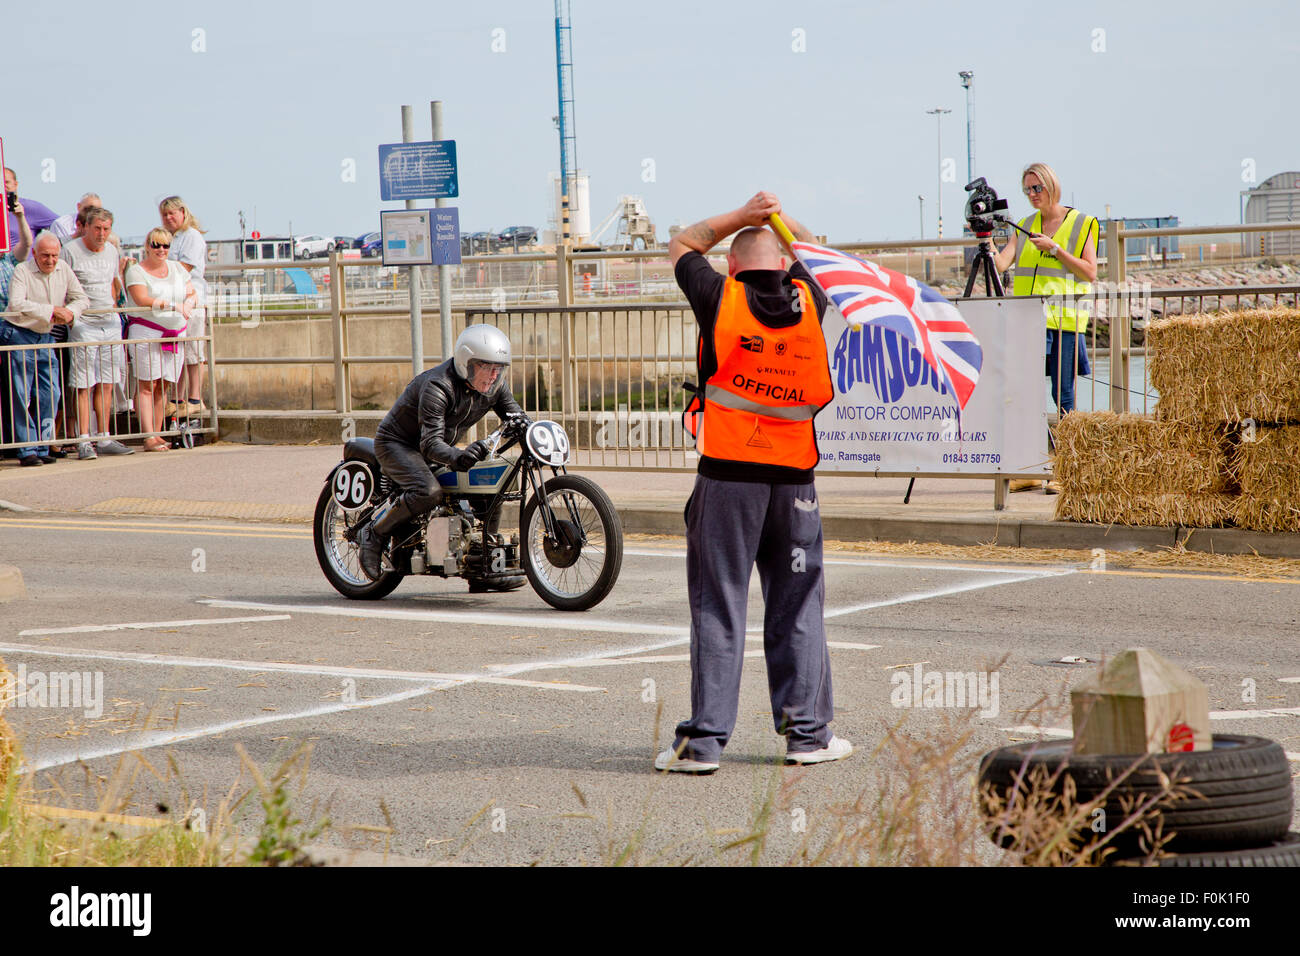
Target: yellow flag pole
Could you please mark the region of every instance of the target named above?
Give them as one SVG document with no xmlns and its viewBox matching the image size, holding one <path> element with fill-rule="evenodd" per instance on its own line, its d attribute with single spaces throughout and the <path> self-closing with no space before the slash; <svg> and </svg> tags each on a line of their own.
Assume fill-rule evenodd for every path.
<svg viewBox="0 0 1300 956">
<path fill-rule="evenodd" d="M 769 214 L 768 221 L 774 231 L 783 242 L 793 258 L 796 258 L 791 247 L 796 238 L 782 220 L 779 214 Z M 852 330 L 856 332 L 861 329 L 861 324 L 857 322 L 849 323 Z"/>
<path fill-rule="evenodd" d="M 778 214 L 773 213 L 768 218 L 770 225 L 776 233 L 781 239 L 788 249 L 796 239 L 792 233 L 782 220 Z"/>
</svg>

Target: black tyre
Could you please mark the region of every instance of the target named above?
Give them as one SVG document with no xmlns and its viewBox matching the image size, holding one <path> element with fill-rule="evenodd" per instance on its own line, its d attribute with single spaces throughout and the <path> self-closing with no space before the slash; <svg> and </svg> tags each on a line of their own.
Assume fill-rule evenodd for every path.
<svg viewBox="0 0 1300 956">
<path fill-rule="evenodd" d="M 1150 755 L 1071 755 L 1072 741 L 1019 744 L 992 751 L 981 760 L 980 784 L 1008 797 L 1021 773 L 1027 779 L 1033 768 L 1041 766 L 1052 775 L 1069 759 L 1053 790 L 1060 793 L 1067 775 L 1075 783 L 1077 804 L 1098 799 L 1113 781 L 1125 777 L 1105 798 L 1106 819 L 1117 822 L 1125 819 L 1124 799 L 1149 797 L 1162 792 L 1161 775 L 1167 775 L 1186 795 L 1153 811 L 1150 822 L 1154 828 L 1158 815 L 1163 835 L 1174 835 L 1164 850 L 1180 853 L 1264 846 L 1284 838 L 1293 817 L 1293 794 L 1290 767 L 1281 745 L 1265 738 L 1216 733 L 1212 750 Z M 1119 857 L 1141 853 L 1136 830 L 1119 834 L 1113 844 Z M 1006 847 L 1009 839 L 995 831 L 992 839 Z"/>
<path fill-rule="evenodd" d="M 521 557 L 523 567 L 531 585 L 542 599 L 558 610 L 586 611 L 608 596 L 620 572 L 623 548 L 621 524 L 610 499 L 593 481 L 578 475 L 562 475 L 545 482 L 543 496 L 532 496 L 525 509 L 521 530 Z M 554 516 L 556 535 L 549 537 L 542 511 L 543 498 Z"/>
<path fill-rule="evenodd" d="M 1157 860 L 1155 865 L 1161 867 L 1198 868 L 1207 867 L 1240 868 L 1267 868 L 1300 867 L 1300 833 L 1291 832 L 1280 840 L 1266 846 L 1232 850 L 1221 850 L 1214 852 L 1179 854 Z"/>
<path fill-rule="evenodd" d="M 340 507 L 331 492 L 331 483 L 327 482 L 318 498 L 313 521 L 313 538 L 318 562 L 329 583 L 341 594 L 351 599 L 366 600 L 378 600 L 390 594 L 402 580 L 404 573 L 395 570 L 384 573 L 378 580 L 371 580 L 361 567 L 358 546 L 344 536 L 344 532 L 360 523 L 368 511 L 347 512 Z"/>
</svg>

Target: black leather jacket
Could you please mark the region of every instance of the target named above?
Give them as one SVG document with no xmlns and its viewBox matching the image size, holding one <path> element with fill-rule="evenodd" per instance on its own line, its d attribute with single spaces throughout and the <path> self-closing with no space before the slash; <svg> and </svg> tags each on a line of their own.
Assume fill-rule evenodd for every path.
<svg viewBox="0 0 1300 956">
<path fill-rule="evenodd" d="M 451 466 L 460 451 L 454 445 L 462 441 L 467 431 L 491 409 L 503 421 L 510 413 L 523 413 L 511 394 L 506 381 L 501 382 L 494 397 L 488 397 L 470 388 L 454 369 L 452 359 L 420 374 L 409 383 L 376 431 L 376 441 L 401 444 L 420 451 L 426 461 Z"/>
</svg>

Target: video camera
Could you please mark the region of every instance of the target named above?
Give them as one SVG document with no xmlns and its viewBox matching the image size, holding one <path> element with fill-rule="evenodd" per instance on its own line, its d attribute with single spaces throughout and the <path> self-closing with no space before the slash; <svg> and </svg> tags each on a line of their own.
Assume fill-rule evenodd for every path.
<svg viewBox="0 0 1300 956">
<path fill-rule="evenodd" d="M 1008 201 L 999 198 L 995 190 L 987 182 L 985 177 L 980 177 L 966 185 L 964 189 L 970 194 L 965 209 L 965 215 L 968 225 L 978 238 L 986 238 L 992 233 L 996 223 L 1009 221 L 1003 213 L 1008 209 Z"/>
</svg>

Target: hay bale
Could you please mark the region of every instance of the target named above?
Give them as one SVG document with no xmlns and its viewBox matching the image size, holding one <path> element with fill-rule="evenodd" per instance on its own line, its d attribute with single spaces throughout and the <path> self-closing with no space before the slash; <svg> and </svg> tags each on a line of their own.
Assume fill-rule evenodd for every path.
<svg viewBox="0 0 1300 956">
<path fill-rule="evenodd" d="M 1148 364 L 1152 386 L 1160 393 L 1156 415 L 1163 419 L 1196 422 L 1300 422 L 1300 310 L 1294 308 L 1244 310 L 1217 315 L 1197 315 L 1165 319 L 1151 323 L 1147 331 Z"/>
<path fill-rule="evenodd" d="M 1228 463 L 1229 444 L 1223 428 L 1193 427 L 1176 422 L 1155 420 L 1138 415 L 1107 412 L 1073 412 L 1063 417 L 1055 430 L 1054 478 L 1060 487 L 1055 514 L 1057 519 L 1113 524 L 1206 527 L 1219 526 L 1230 518 L 1232 501 Z"/>
<path fill-rule="evenodd" d="M 1266 532 L 1300 532 L 1300 426 L 1280 427 L 1260 427 L 1244 432 L 1232 455 L 1231 470 L 1242 491 L 1234 506 L 1234 520 L 1239 527 Z"/>
<path fill-rule="evenodd" d="M 1063 416 L 1054 433 L 1056 447 L 1054 478 L 1064 490 L 1080 493 L 1124 493 L 1132 495 L 1212 495 L 1228 491 L 1227 458 L 1229 447 L 1223 428 L 1190 427 L 1176 422 L 1156 420 L 1141 415 L 1101 412 L 1074 412 Z"/>
<path fill-rule="evenodd" d="M 6 670 L 3 659 L 0 659 L 0 792 L 6 786 L 11 772 L 16 771 L 18 759 L 18 751 L 16 738 L 12 730 L 3 717 L 3 711 L 9 703 L 16 684 L 15 676 Z"/>
<path fill-rule="evenodd" d="M 1057 498 L 1055 513 L 1056 520 L 1137 526 L 1221 527 L 1234 519 L 1236 498 L 1229 495 L 1198 496 L 1179 494 L 1138 495 L 1123 493 L 1067 493 L 1063 491 Z"/>
</svg>

